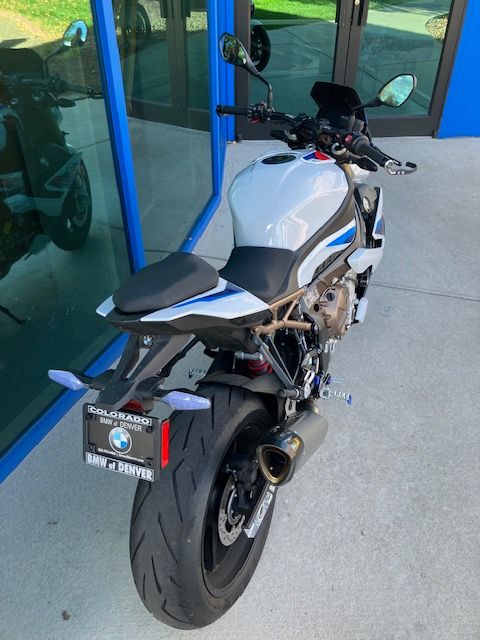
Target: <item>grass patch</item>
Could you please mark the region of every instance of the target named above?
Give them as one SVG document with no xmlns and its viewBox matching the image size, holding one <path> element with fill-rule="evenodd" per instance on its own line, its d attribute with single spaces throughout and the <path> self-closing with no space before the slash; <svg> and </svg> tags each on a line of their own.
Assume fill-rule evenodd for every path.
<svg viewBox="0 0 480 640">
<path fill-rule="evenodd" d="M 297 19 L 322 20 L 331 20 L 335 18 L 336 10 L 336 0 L 312 0 L 308 1 L 300 0 L 255 0 L 255 19 L 264 20 L 293 20 Z"/>
<path fill-rule="evenodd" d="M 264 20 L 284 20 L 288 21 L 297 20 L 320 20 L 331 21 L 335 19 L 336 13 L 336 0 L 255 0 L 255 19 Z M 382 6 L 398 3 L 400 0 L 371 0 L 369 4 L 370 8 L 375 9 L 381 9 Z"/>
<path fill-rule="evenodd" d="M 90 27 L 92 23 L 92 18 L 89 0 L 9 0 L 8 4 L 5 8 L 34 22 L 46 32 L 60 38 L 63 34 L 66 28 L 73 20 L 80 19 L 84 20 Z"/>
</svg>

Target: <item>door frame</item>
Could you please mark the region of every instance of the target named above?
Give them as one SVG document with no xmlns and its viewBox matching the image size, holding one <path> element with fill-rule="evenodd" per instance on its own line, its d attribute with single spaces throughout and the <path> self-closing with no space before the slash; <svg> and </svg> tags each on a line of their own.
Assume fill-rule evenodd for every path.
<svg viewBox="0 0 480 640">
<path fill-rule="evenodd" d="M 172 100 L 171 104 L 161 104 L 138 98 L 129 98 L 132 109 L 131 116 L 151 121 L 202 130 L 209 130 L 210 124 L 210 115 L 208 109 L 203 110 L 189 106 L 188 61 L 186 42 L 186 20 L 190 6 L 189 0 L 160 0 L 161 12 L 166 21 L 166 37 L 170 78 L 171 96 Z"/>
<path fill-rule="evenodd" d="M 468 0 L 452 0 L 449 23 L 440 59 L 428 115 L 420 116 L 381 116 L 369 115 L 369 124 L 374 136 L 437 136 L 457 48 L 459 42 Z M 362 0 L 357 6 L 354 0 L 338 0 L 337 22 L 338 26 L 334 65 L 332 81 L 342 84 L 353 84 L 355 80 L 363 30 L 367 20 L 369 0 Z M 250 47 L 250 0 L 235 0 L 235 33 L 246 46 Z M 236 117 L 236 137 L 247 139 L 268 139 L 270 135 L 271 125 L 260 126 L 249 123 L 243 118 Z M 243 106 L 248 103 L 250 75 L 237 67 L 235 74 L 235 86 L 236 104 Z"/>
</svg>

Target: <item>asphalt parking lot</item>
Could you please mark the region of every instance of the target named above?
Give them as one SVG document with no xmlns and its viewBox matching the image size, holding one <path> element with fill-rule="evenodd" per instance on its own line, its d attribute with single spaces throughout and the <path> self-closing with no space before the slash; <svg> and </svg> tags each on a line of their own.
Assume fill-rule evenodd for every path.
<svg viewBox="0 0 480 640">
<path fill-rule="evenodd" d="M 387 139 L 377 142 L 390 154 L 419 163 L 419 173 L 406 177 L 373 176 L 373 181 L 385 187 L 387 245 L 384 259 L 374 277 L 369 294 L 370 305 L 365 324 L 353 328 L 336 350 L 333 371 L 353 395 L 353 407 L 331 400 L 326 407 L 331 427 L 323 446 L 294 481 L 279 492 L 270 536 L 255 576 L 242 598 L 223 618 L 211 627 L 194 632 L 175 631 L 156 622 L 138 599 L 130 572 L 128 547 L 129 519 L 135 484 L 132 479 L 86 467 L 82 462 L 80 408 L 78 404 L 0 487 L 0 549 L 0 639 L 5 640 L 141 640 L 302 638 L 324 640 L 478 640 L 480 636 L 480 500 L 478 381 L 480 373 L 480 286 L 478 240 L 480 236 L 479 175 L 471 162 L 480 152 L 480 139 L 436 140 L 424 138 Z M 231 225 L 223 203 L 196 250 L 219 266 L 232 246 Z M 274 142 L 246 142 L 229 148 L 226 182 L 250 159 L 278 145 Z M 187 368 L 203 365 L 199 350 L 175 372 L 175 380 L 184 384 Z"/>
</svg>

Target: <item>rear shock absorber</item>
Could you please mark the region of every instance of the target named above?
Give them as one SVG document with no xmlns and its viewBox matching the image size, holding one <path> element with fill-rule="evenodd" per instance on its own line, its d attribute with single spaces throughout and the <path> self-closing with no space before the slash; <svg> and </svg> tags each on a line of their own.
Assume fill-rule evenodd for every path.
<svg viewBox="0 0 480 640">
<path fill-rule="evenodd" d="M 251 354 L 240 351 L 234 353 L 237 360 L 242 360 L 247 361 L 248 370 L 250 378 L 255 378 L 272 372 L 272 367 L 259 352 Z"/>
<path fill-rule="evenodd" d="M 251 378 L 255 378 L 272 372 L 272 368 L 270 364 L 264 360 L 259 360 L 255 361 L 249 360 L 247 364 L 248 366 L 249 374 Z"/>
</svg>

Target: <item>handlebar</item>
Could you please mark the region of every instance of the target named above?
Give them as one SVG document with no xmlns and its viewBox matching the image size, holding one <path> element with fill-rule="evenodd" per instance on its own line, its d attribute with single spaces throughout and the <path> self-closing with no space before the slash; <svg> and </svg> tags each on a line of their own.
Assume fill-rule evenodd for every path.
<svg viewBox="0 0 480 640">
<path fill-rule="evenodd" d="M 249 115 L 250 109 L 245 107 L 232 106 L 222 105 L 217 105 L 216 111 L 219 116 L 228 115 L 235 115 L 248 117 Z"/>
<path fill-rule="evenodd" d="M 279 122 L 289 124 L 292 128 L 291 137 L 287 136 L 286 132 L 278 131 L 273 132 L 275 137 L 284 141 L 293 149 L 308 148 L 307 145 L 319 145 L 320 134 L 328 134 L 336 143 L 326 148 L 334 157 L 340 155 L 332 150 L 336 145 L 347 161 L 350 157 L 346 151 L 350 151 L 354 156 L 366 157 L 383 168 L 391 175 L 405 175 L 417 171 L 417 165 L 410 162 L 403 163 L 383 153 L 380 149 L 373 145 L 368 137 L 358 132 L 346 133 L 333 127 L 315 119 L 303 114 L 293 116 L 274 110 L 263 101 L 248 107 L 217 105 L 216 109 L 218 116 L 231 115 L 248 117 L 253 122 Z"/>
<path fill-rule="evenodd" d="M 401 162 L 385 154 L 379 149 L 373 145 L 367 137 L 361 134 L 353 133 L 344 137 L 343 142 L 347 149 L 359 156 L 365 156 L 370 159 L 383 168 L 391 175 L 404 175 L 415 172 L 418 169 L 416 164 L 407 161 L 403 167 Z"/>
<path fill-rule="evenodd" d="M 366 136 L 360 135 L 358 136 L 349 136 L 353 139 L 347 146 L 354 154 L 367 157 L 383 168 L 386 164 L 391 158 L 383 153 L 381 150 L 371 144 L 370 140 Z"/>
<path fill-rule="evenodd" d="M 276 111 L 267 107 L 266 103 L 260 102 L 249 107 L 228 106 L 222 105 L 217 105 L 216 111 L 219 116 L 228 115 L 234 115 L 247 117 L 253 122 L 259 122 L 264 123 L 268 121 L 286 123 L 293 125 L 295 121 L 294 117 L 284 113 Z"/>
<path fill-rule="evenodd" d="M 87 97 L 94 98 L 104 97 L 102 94 L 96 93 L 94 89 L 88 86 L 74 84 L 66 81 L 57 76 L 52 76 L 46 79 L 42 78 L 19 78 L 13 80 L 22 85 L 32 87 L 40 87 L 48 91 L 48 90 L 52 91 L 57 95 L 68 91 L 82 94 Z"/>
</svg>

